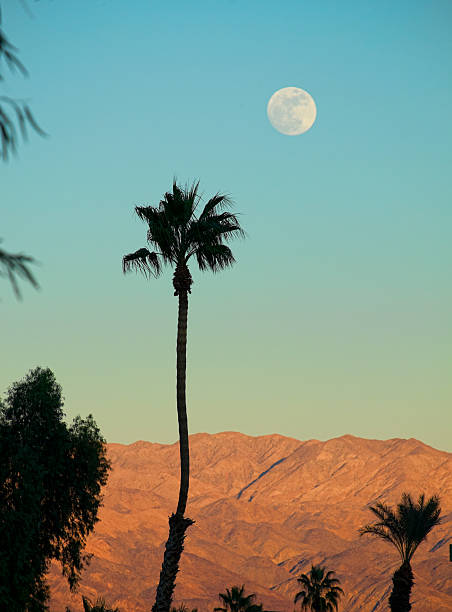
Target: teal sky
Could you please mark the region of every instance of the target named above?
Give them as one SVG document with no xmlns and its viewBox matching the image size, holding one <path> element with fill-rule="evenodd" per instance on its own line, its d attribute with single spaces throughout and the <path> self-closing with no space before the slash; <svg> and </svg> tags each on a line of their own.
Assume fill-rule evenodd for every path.
<svg viewBox="0 0 452 612">
<path fill-rule="evenodd" d="M 121 273 L 121 255 L 145 246 L 145 227 L 132 212 L 136 204 L 156 205 L 175 175 L 182 183 L 198 178 L 206 198 L 219 190 L 231 194 L 249 239 L 232 245 L 238 264 L 217 276 L 192 270 L 194 279 L 189 314 L 187 391 L 190 432 L 234 430 L 253 435 L 279 433 L 302 439 L 326 439 L 347 433 L 372 438 L 415 437 L 438 448 L 452 451 L 451 186 L 452 3 L 448 0 L 297 1 L 231 0 L 29 2 L 30 15 L 19 1 L 3 1 L 3 28 L 18 49 L 31 77 L 8 75 L 0 92 L 28 100 L 48 139 L 33 134 L 14 159 L 0 165 L 1 236 L 8 251 L 32 254 L 41 264 L 34 269 L 41 285 L 39 293 L 22 283 L 24 301 L 18 303 L 5 279 L 0 282 L 1 354 L 0 387 L 2 391 L 36 365 L 50 366 L 63 387 L 68 417 L 92 412 L 107 440 L 126 443 L 141 439 L 165 443 L 177 440 L 175 397 L 175 343 L 177 308 L 169 269 L 158 281 Z M 317 119 L 310 131 L 295 137 L 280 135 L 265 116 L 268 99 L 278 89 L 289 85 L 307 89 L 317 102 Z"/>
</svg>

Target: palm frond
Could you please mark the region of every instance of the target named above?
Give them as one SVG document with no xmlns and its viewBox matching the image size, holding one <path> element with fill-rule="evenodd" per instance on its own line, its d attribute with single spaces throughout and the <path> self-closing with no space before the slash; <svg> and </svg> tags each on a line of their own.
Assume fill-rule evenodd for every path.
<svg viewBox="0 0 452 612">
<path fill-rule="evenodd" d="M 325 601 L 326 600 L 330 610 L 337 610 L 338 608 L 340 596 L 344 594 L 344 592 L 340 587 L 336 587 L 334 591 L 333 589 L 326 593 L 325 597 Z"/>
<path fill-rule="evenodd" d="M 360 536 L 366 533 L 374 535 L 393 544 L 398 550 L 403 562 L 409 562 L 420 544 L 424 541 L 431 529 L 440 522 L 439 496 L 434 496 L 425 503 L 425 495 L 421 493 L 416 504 L 409 493 L 403 493 L 395 513 L 388 505 L 379 503 L 369 508 L 378 519 L 375 523 L 367 525 L 360 529 Z"/>
<path fill-rule="evenodd" d="M 307 594 L 308 593 L 304 590 L 296 594 L 294 598 L 294 603 L 297 603 L 300 599 L 305 598 L 306 598 Z"/>
<path fill-rule="evenodd" d="M 217 215 L 219 211 L 229 208 L 233 207 L 233 202 L 228 196 L 223 194 L 217 193 L 206 203 L 200 216 L 199 217 L 200 220 L 203 220 L 210 216 Z"/>
<path fill-rule="evenodd" d="M 390 521 L 394 522 L 397 520 L 394 512 L 390 506 L 379 501 L 375 506 L 370 506 L 369 509 L 382 521 Z"/>
<path fill-rule="evenodd" d="M 187 184 L 183 187 L 178 186 L 174 179 L 172 188 L 172 192 L 167 192 L 159 203 L 159 211 L 163 212 L 166 216 L 171 225 L 178 227 L 185 227 L 192 217 L 196 208 L 199 198 L 198 193 L 199 181 L 195 182 L 190 185 Z"/>
<path fill-rule="evenodd" d="M 147 242 L 162 259 L 162 263 L 174 266 L 187 265 L 190 258 L 195 255 L 200 269 L 216 272 L 232 265 L 235 261 L 231 250 L 225 243 L 237 237 L 245 237 L 245 233 L 240 226 L 237 215 L 223 209 L 233 205 L 227 196 L 217 194 L 207 202 L 199 218 L 194 214 L 201 199 L 198 192 L 199 182 L 181 187 L 174 180 L 172 190 L 165 193 L 158 206 L 136 206 L 135 211 L 138 217 L 148 225 Z M 123 263 L 124 271 L 132 267 L 148 273 L 149 261 L 136 253 L 124 259 Z"/>
<path fill-rule="evenodd" d="M 441 512 L 438 496 L 433 496 L 425 503 L 425 494 L 420 494 L 416 504 L 408 493 L 402 493 L 402 500 L 398 505 L 398 512 L 401 523 L 406 533 L 406 556 L 407 560 L 411 560 L 416 550 L 429 533 L 433 527 L 440 523 L 440 516 Z"/>
<path fill-rule="evenodd" d="M 148 206 L 135 206 L 136 215 L 148 225 L 147 240 L 150 246 L 155 247 L 160 252 L 165 263 L 176 263 L 177 259 L 179 245 L 179 241 L 176 229 L 170 222 L 164 212 L 154 207 Z"/>
<path fill-rule="evenodd" d="M 31 126 L 40 136 L 47 136 L 46 132 L 39 126 L 30 109 L 23 101 L 13 99 L 6 96 L 0 96 L 0 120 L 1 156 L 5 162 L 8 158 L 9 153 L 16 154 L 18 139 L 18 133 L 14 121 L 17 120 L 23 140 L 27 140 L 28 134 L 27 129 L 27 125 Z"/>
<path fill-rule="evenodd" d="M 210 241 L 223 239 L 228 241 L 234 238 L 245 238 L 246 234 L 240 226 L 237 215 L 229 212 L 225 212 L 220 215 L 212 216 L 203 219 L 193 220 L 188 231 L 188 236 L 190 241 L 194 246 L 207 240 Z"/>
<path fill-rule="evenodd" d="M 22 254 L 12 254 L 0 249 L 0 276 L 6 276 L 10 281 L 17 299 L 21 299 L 21 295 L 18 283 L 16 277 L 22 278 L 29 282 L 35 289 L 39 289 L 39 285 L 28 266 L 33 263 L 37 263 L 33 257 Z"/>
<path fill-rule="evenodd" d="M 204 271 L 209 269 L 215 273 L 228 267 L 233 265 L 235 259 L 230 248 L 228 246 L 221 244 L 207 244 L 200 248 L 196 252 L 196 257 L 200 271 Z"/>
<path fill-rule="evenodd" d="M 126 273 L 132 270 L 143 273 L 145 277 L 149 278 L 151 275 L 155 277 L 159 276 L 161 269 L 159 258 L 156 252 L 151 252 L 145 248 L 141 248 L 135 252 L 124 256 L 123 259 L 123 273 Z"/>
<path fill-rule="evenodd" d="M 10 71 L 14 72 L 16 69 L 24 75 L 22 76 L 28 76 L 28 71 L 19 59 L 16 53 L 18 50 L 6 37 L 6 36 L 0 28 L 0 62 L 2 58 L 3 58 Z M 0 80 L 3 80 L 3 77 L 0 71 Z M 0 23 L 1 25 L 1 18 Z"/>
<path fill-rule="evenodd" d="M 339 586 L 340 580 L 333 577 L 335 572 L 331 570 L 327 571 L 325 567 L 320 565 L 312 565 L 308 574 L 303 574 L 297 579 L 305 588 L 294 596 L 294 602 L 296 603 L 301 600 L 301 606 L 303 610 L 309 608 L 314 610 L 332 611 L 337 609 L 339 599 L 343 593 L 343 589 Z"/>
<path fill-rule="evenodd" d="M 383 525 L 379 524 L 370 524 L 361 528 L 359 532 L 361 536 L 367 534 L 376 536 L 384 540 L 389 542 L 395 546 L 403 558 L 403 547 L 400 542 L 392 531 Z"/>
</svg>

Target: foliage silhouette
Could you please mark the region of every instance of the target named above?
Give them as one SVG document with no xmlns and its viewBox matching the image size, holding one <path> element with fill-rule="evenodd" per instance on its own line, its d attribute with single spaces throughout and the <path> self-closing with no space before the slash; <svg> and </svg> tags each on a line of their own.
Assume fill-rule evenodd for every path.
<svg viewBox="0 0 452 612">
<path fill-rule="evenodd" d="M 0 155 L 3 161 L 7 161 L 10 154 L 16 154 L 19 135 L 19 131 L 25 141 L 28 135 L 27 125 L 31 126 L 39 135 L 46 136 L 45 132 L 38 125 L 28 105 L 24 102 L 4 95 L 0 95 Z M 9 253 L 0 248 L 0 276 L 7 276 L 11 282 L 15 295 L 19 300 L 21 296 L 16 278 L 17 275 L 30 282 L 37 289 L 38 284 L 30 270 L 28 264 L 36 262 L 33 258 L 26 255 Z M 2 28 L 2 14 L 0 6 L 0 83 L 5 80 L 3 68 L 5 65 L 12 72 L 17 71 L 27 76 L 27 70 L 17 56 L 17 48 L 10 43 Z"/>
<path fill-rule="evenodd" d="M 169 612 L 190 612 L 190 610 L 189 609 L 187 605 L 183 603 L 176 607 L 171 607 L 171 611 Z M 195 608 L 191 610 L 191 612 L 198 612 L 197 608 Z"/>
<path fill-rule="evenodd" d="M 199 217 L 195 214 L 201 198 L 198 194 L 199 181 L 181 188 L 174 180 L 172 191 L 165 194 L 158 207 L 144 206 L 134 207 L 138 217 L 148 225 L 147 242 L 155 251 L 144 248 L 123 257 L 123 272 L 134 270 L 143 273 L 145 277 L 158 276 L 162 270 L 162 265 L 169 265 L 175 268 L 173 279 L 174 294 L 178 299 L 177 364 L 177 409 L 179 432 L 180 460 L 180 486 L 177 510 L 169 517 L 169 532 L 153 612 L 169 612 L 186 531 L 193 522 L 190 518 L 184 517 L 187 502 L 189 485 L 189 449 L 186 404 L 186 358 L 188 295 L 191 291 L 192 279 L 187 263 L 193 255 L 196 259 L 200 270 L 219 271 L 233 264 L 235 260 L 229 247 L 224 243 L 235 237 L 244 235 L 236 216 L 225 210 L 233 205 L 226 195 L 217 194 L 207 201 Z"/>
<path fill-rule="evenodd" d="M 104 598 L 98 598 L 94 604 L 86 597 L 83 595 L 82 600 L 84 612 L 120 612 L 119 608 L 112 608 L 108 607 Z"/>
<path fill-rule="evenodd" d="M 389 600 L 391 612 L 407 612 L 411 611 L 410 596 L 414 581 L 413 574 L 410 562 L 416 550 L 434 527 L 440 523 L 441 510 L 439 496 L 433 496 L 425 502 L 425 495 L 421 493 L 416 504 L 408 493 L 403 493 L 401 500 L 395 511 L 387 505 L 379 502 L 374 506 L 369 507 L 378 520 L 371 524 L 366 525 L 360 529 L 360 535 L 370 534 L 393 544 L 401 556 L 402 564 L 393 576 L 393 587 Z"/>
<path fill-rule="evenodd" d="M 219 599 L 221 600 L 225 607 L 218 607 L 214 608 L 214 612 L 263 612 L 262 604 L 256 604 L 255 601 L 256 595 L 253 593 L 245 596 L 245 588 L 243 584 L 241 587 L 237 586 L 233 586 L 230 590 L 226 588 L 226 593 L 219 593 Z"/>
<path fill-rule="evenodd" d="M 10 387 L 4 402 L 0 402 L 0 599 L 4 609 L 10 612 L 38 612 L 45 610 L 49 592 L 45 578 L 51 559 L 61 562 L 63 576 L 67 578 L 71 591 L 76 588 L 81 572 L 90 559 L 83 552 L 87 537 L 94 527 L 101 498 L 101 487 L 106 483 L 109 465 L 105 455 L 105 443 L 91 415 L 84 419 L 76 417 L 69 428 L 64 421 L 62 391 L 51 370 L 38 367 Z"/>
<path fill-rule="evenodd" d="M 28 281 L 34 287 L 38 290 L 39 286 L 30 270 L 28 264 L 35 263 L 34 258 L 23 254 L 12 254 L 7 252 L 0 248 L 0 276 L 7 277 L 10 281 L 17 299 L 21 299 L 21 295 L 18 283 L 16 277 L 20 277 Z"/>
<path fill-rule="evenodd" d="M 331 612 L 338 609 L 339 600 L 343 592 L 338 579 L 333 577 L 335 572 L 331 570 L 327 572 L 325 567 L 320 565 L 312 565 L 310 570 L 307 574 L 303 574 L 296 580 L 305 588 L 295 595 L 294 602 L 296 603 L 301 600 L 301 610 L 310 610 L 313 612 Z"/>
<path fill-rule="evenodd" d="M 4 161 L 8 160 L 9 155 L 16 153 L 19 137 L 19 133 L 25 141 L 28 136 L 27 126 L 31 127 L 33 130 L 42 136 L 46 135 L 36 121 L 28 104 L 24 101 L 12 98 L 4 95 L 0 95 L 0 137 L 1 141 L 0 154 Z M 0 8 L 0 81 L 4 82 L 5 78 L 3 69 L 5 65 L 13 74 L 16 71 L 27 77 L 28 73 L 25 67 L 19 59 L 17 54 L 18 50 L 8 39 L 2 28 L 2 13 Z"/>
</svg>

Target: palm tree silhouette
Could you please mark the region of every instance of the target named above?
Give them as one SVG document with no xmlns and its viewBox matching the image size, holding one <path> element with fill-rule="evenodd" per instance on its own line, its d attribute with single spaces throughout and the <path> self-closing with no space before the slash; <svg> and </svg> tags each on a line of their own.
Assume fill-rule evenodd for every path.
<svg viewBox="0 0 452 612">
<path fill-rule="evenodd" d="M 310 610 L 313 612 L 331 612 L 338 609 L 339 599 L 344 590 L 339 586 L 340 581 L 332 576 L 336 573 L 330 570 L 326 572 L 326 567 L 318 565 L 312 565 L 310 570 L 307 574 L 303 574 L 296 580 L 305 588 L 295 595 L 294 602 L 296 603 L 301 600 L 301 610 Z"/>
<path fill-rule="evenodd" d="M 432 529 L 440 523 L 441 508 L 438 496 L 432 496 L 426 503 L 424 493 L 419 496 L 416 504 L 408 493 L 403 493 L 401 500 L 395 511 L 387 505 L 380 502 L 370 508 L 378 520 L 371 524 L 366 525 L 360 529 L 360 535 L 367 534 L 374 535 L 394 545 L 401 556 L 402 564 L 395 572 L 393 576 L 393 587 L 389 600 L 391 612 L 407 612 L 411 611 L 410 596 L 412 587 L 414 583 L 413 574 L 410 562 L 416 550 Z"/>
<path fill-rule="evenodd" d="M 148 225 L 147 242 L 155 251 L 144 248 L 123 257 L 123 273 L 134 269 L 147 277 L 160 275 L 163 264 L 174 267 L 173 283 L 174 294 L 178 298 L 177 365 L 177 407 L 180 453 L 180 486 L 177 510 L 169 517 L 169 531 L 153 612 L 169 612 L 185 536 L 186 529 L 194 522 L 184 515 L 187 503 L 189 484 L 189 448 L 186 406 L 186 358 L 188 295 L 191 291 L 192 279 L 187 263 L 192 256 L 196 258 L 199 269 L 217 272 L 235 263 L 231 249 L 224 243 L 235 237 L 244 235 L 236 216 L 226 210 L 233 205 L 228 197 L 218 193 L 207 201 L 199 217 L 195 213 L 200 200 L 198 193 L 199 182 L 181 188 L 174 180 L 172 191 L 165 194 L 158 207 L 144 206 L 135 207 L 136 215 Z"/>
<path fill-rule="evenodd" d="M 87 597 L 83 596 L 82 600 L 84 612 L 120 612 L 118 608 L 110 608 L 106 603 L 104 598 L 98 598 L 94 605 Z"/>
<path fill-rule="evenodd" d="M 214 612 L 263 612 L 262 605 L 254 603 L 256 596 L 254 593 L 245 596 L 245 589 L 243 584 L 241 587 L 233 586 L 231 590 L 226 589 L 226 593 L 219 593 L 219 597 L 225 607 L 220 607 L 214 608 Z"/>
<path fill-rule="evenodd" d="M 189 608 L 188 607 L 185 603 L 182 602 L 179 606 L 175 607 L 171 607 L 171 612 L 190 612 Z M 198 612 L 198 608 L 194 608 L 190 611 L 192 612 Z"/>
</svg>

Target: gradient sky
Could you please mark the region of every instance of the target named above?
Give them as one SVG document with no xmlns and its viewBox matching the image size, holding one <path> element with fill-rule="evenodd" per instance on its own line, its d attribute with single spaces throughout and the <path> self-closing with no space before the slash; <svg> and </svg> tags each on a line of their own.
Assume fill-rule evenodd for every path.
<svg viewBox="0 0 452 612">
<path fill-rule="evenodd" d="M 175 397 L 175 349 L 177 306 L 169 269 L 158 281 L 121 273 L 121 255 L 145 246 L 145 228 L 132 211 L 136 204 L 156 205 L 176 175 L 182 183 L 199 177 L 206 198 L 219 190 L 231 194 L 249 239 L 233 244 L 237 265 L 221 274 L 200 273 L 194 269 L 189 318 L 187 391 L 190 433 L 234 430 L 253 435 L 277 433 L 303 439 L 326 439 L 347 433 L 370 438 L 415 437 L 438 448 L 452 451 L 451 186 L 452 3 L 448 0 L 351 1 L 179 0 L 97 0 L 28 2 L 29 15 L 20 2 L 2 2 L 4 28 L 31 74 L 29 79 L 9 74 L 0 91 L 28 100 L 48 139 L 33 134 L 14 159 L 0 165 L 1 228 L 4 249 L 32 254 L 42 265 L 34 268 L 42 289 L 38 292 L 22 283 L 24 301 L 18 303 L 6 279 L 0 281 L 1 349 L 0 391 L 38 365 L 50 367 L 63 387 L 68 417 L 92 412 L 108 441 L 127 443 L 140 439 L 165 443 L 177 440 Z M 280 135 L 268 122 L 265 107 L 274 90 L 293 85 L 308 90 L 317 103 L 317 120 L 309 132 L 296 137 Z"/>
</svg>

